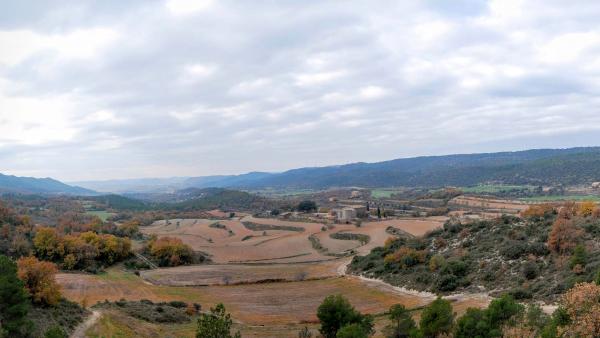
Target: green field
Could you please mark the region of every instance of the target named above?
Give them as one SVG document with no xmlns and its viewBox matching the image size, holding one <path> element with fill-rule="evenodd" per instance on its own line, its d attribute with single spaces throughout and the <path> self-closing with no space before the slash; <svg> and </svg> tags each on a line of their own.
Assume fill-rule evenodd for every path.
<svg viewBox="0 0 600 338">
<path fill-rule="evenodd" d="M 528 190 L 532 190 L 536 187 L 528 185 L 477 185 L 479 186 L 467 187 L 461 187 L 460 189 L 465 193 L 496 193 L 504 191 L 509 191 L 524 190 L 524 189 Z"/>
<path fill-rule="evenodd" d="M 390 198 L 392 194 L 394 194 L 402 191 L 398 189 L 388 189 L 382 188 L 380 189 L 375 189 L 371 190 L 371 197 L 376 198 Z"/>
<path fill-rule="evenodd" d="M 550 196 L 539 196 L 535 197 L 521 198 L 520 200 L 524 201 L 533 202 L 542 202 L 565 201 L 591 201 L 600 202 L 600 195 L 552 195 Z"/>
<path fill-rule="evenodd" d="M 263 196 L 270 197 L 277 197 L 294 196 L 312 194 L 322 190 L 304 189 L 261 189 L 259 190 L 247 190 L 247 192 Z"/>
<path fill-rule="evenodd" d="M 91 215 L 93 215 L 98 217 L 103 221 L 105 221 L 110 217 L 116 214 L 109 212 L 108 212 L 104 210 L 96 210 L 94 211 L 86 211 L 86 214 Z"/>
</svg>

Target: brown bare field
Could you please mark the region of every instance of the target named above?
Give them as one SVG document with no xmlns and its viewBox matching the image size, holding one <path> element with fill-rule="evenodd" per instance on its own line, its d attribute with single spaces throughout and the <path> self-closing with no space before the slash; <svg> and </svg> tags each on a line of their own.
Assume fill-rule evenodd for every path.
<svg viewBox="0 0 600 338">
<path fill-rule="evenodd" d="M 186 286 L 229 285 L 254 283 L 272 281 L 296 281 L 337 277 L 340 259 L 330 261 L 315 263 L 277 264 L 251 264 L 201 265 L 187 266 L 141 271 L 141 277 L 147 281 L 157 285 Z"/>
<path fill-rule="evenodd" d="M 376 287 L 371 287 L 357 278 L 345 277 L 310 281 L 222 286 L 192 287 L 156 286 L 148 283 L 131 273 L 121 271 L 117 268 L 111 268 L 105 274 L 99 275 L 73 274 L 57 274 L 57 280 L 62 287 L 63 293 L 68 299 L 78 302 L 85 301 L 89 306 L 105 299 L 114 301 L 122 298 L 132 300 L 149 299 L 155 301 L 177 300 L 200 303 L 205 309 L 219 302 L 223 302 L 234 318 L 244 323 L 257 325 L 297 323 L 316 320 L 316 309 L 325 297 L 332 294 L 341 294 L 347 297 L 356 308 L 365 313 L 380 313 L 385 311 L 393 304 L 401 303 L 408 307 L 422 306 L 426 301 L 421 297 L 407 293 L 395 292 L 391 293 Z"/>
<path fill-rule="evenodd" d="M 238 220 L 173 219 L 168 221 L 158 221 L 150 226 L 142 228 L 143 233 L 161 236 L 168 236 L 180 238 L 195 250 L 205 252 L 211 255 L 211 259 L 216 263 L 265 262 L 277 263 L 308 262 L 332 259 L 314 250 L 308 238 L 313 233 L 319 232 L 323 224 L 284 221 L 276 219 L 255 218 L 251 216 L 246 216 Z M 251 222 L 259 224 L 300 227 L 304 229 L 304 232 L 277 230 L 255 231 L 246 228 L 242 222 Z M 215 221 L 227 228 L 225 229 L 210 227 Z"/>
<path fill-rule="evenodd" d="M 520 201 L 491 198 L 468 196 L 458 196 L 449 201 L 449 205 L 460 206 L 467 208 L 480 208 L 498 214 L 516 214 L 527 209 L 530 204 Z"/>
<path fill-rule="evenodd" d="M 386 228 L 390 226 L 401 230 L 417 237 L 422 236 L 431 231 L 442 227 L 447 218 L 437 216 L 439 217 L 433 217 L 418 219 L 400 219 L 386 220 L 378 222 L 374 222 L 363 224 L 363 227 L 368 228 L 372 224 L 376 224 L 382 226 Z"/>
<path fill-rule="evenodd" d="M 446 218 L 442 217 L 434 217 L 423 219 L 398 219 L 376 222 L 366 222 L 360 228 L 350 224 L 337 224 L 333 230 L 321 231 L 323 224 L 306 222 L 293 222 L 268 218 L 255 218 L 251 216 L 246 216 L 239 219 L 229 220 L 183 219 L 177 219 L 158 221 L 150 226 L 142 228 L 142 233 L 176 237 L 181 239 L 195 250 L 204 252 L 209 254 L 214 263 L 292 263 L 326 261 L 333 258 L 313 248 L 309 238 L 313 234 L 319 239 L 321 244 L 331 254 L 339 253 L 354 249 L 360 254 L 365 254 L 373 248 L 384 244 L 385 240 L 391 236 L 384 231 L 390 226 L 394 227 L 416 236 L 420 236 L 433 229 L 441 227 Z M 330 235 L 337 232 L 348 232 L 368 235 L 371 240 L 367 245 L 361 245 L 358 241 L 333 239 Z M 304 229 L 303 232 L 283 230 L 254 231 L 245 227 L 242 222 L 279 226 L 290 226 Z M 226 228 L 211 227 L 210 225 L 217 222 Z"/>
</svg>

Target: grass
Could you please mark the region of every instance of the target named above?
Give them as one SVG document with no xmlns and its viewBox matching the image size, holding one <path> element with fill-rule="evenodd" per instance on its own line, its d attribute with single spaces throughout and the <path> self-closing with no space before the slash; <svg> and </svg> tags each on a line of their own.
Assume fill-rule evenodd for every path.
<svg viewBox="0 0 600 338">
<path fill-rule="evenodd" d="M 271 197 L 276 197 L 295 196 L 312 194 L 320 191 L 321 190 L 305 189 L 264 189 L 260 190 L 248 190 L 248 192 L 253 193 L 264 196 Z"/>
<path fill-rule="evenodd" d="M 534 202 L 542 202 L 565 201 L 591 201 L 600 202 L 600 196 L 596 195 L 553 195 L 549 196 L 541 196 L 525 198 L 519 199 L 523 201 Z"/>
<path fill-rule="evenodd" d="M 196 323 L 195 319 L 188 323 L 180 324 L 161 324 L 151 323 L 128 316 L 119 311 L 106 311 L 95 325 L 86 331 L 86 337 L 121 337 L 125 338 L 142 336 L 147 337 L 194 337 L 196 329 Z"/>
<path fill-rule="evenodd" d="M 375 189 L 371 190 L 371 197 L 374 198 L 390 198 L 392 195 L 393 194 L 400 192 L 400 190 L 396 189 L 389 189 L 382 188 L 378 189 Z"/>
<path fill-rule="evenodd" d="M 96 216 L 100 218 L 103 222 L 107 220 L 110 217 L 116 214 L 109 212 L 108 212 L 104 210 L 96 210 L 94 211 L 86 211 L 86 214 Z"/>
<path fill-rule="evenodd" d="M 468 193 L 496 193 L 504 191 L 513 191 L 526 189 L 527 190 L 532 190 L 536 187 L 528 185 L 477 185 L 479 186 L 467 187 L 462 187 L 460 188 L 463 192 Z"/>
</svg>

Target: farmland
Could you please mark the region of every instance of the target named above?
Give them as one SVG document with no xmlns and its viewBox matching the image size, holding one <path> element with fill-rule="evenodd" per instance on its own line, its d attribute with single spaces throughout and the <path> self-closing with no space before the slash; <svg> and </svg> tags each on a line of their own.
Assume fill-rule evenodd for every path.
<svg viewBox="0 0 600 338">
<path fill-rule="evenodd" d="M 153 285 L 139 277 L 115 267 L 110 269 L 104 275 L 60 274 L 56 277 L 63 288 L 63 292 L 69 299 L 90 304 L 106 300 L 115 301 L 122 298 L 131 300 L 148 299 L 154 301 L 164 301 L 177 300 L 200 303 L 206 308 L 222 301 L 236 320 L 245 327 L 263 325 L 278 327 L 285 326 L 296 326 L 303 322 L 314 322 L 316 308 L 328 294 L 343 294 L 361 311 L 374 314 L 384 313 L 392 304 L 400 303 L 410 308 L 418 307 L 426 304 L 434 298 L 430 295 L 421 295 L 386 286 L 380 283 L 366 281 L 356 277 L 342 277 L 319 280 L 276 283 L 197 287 L 185 287 Z M 476 298 L 460 299 L 454 302 L 457 311 L 465 310 L 466 304 L 483 306 L 488 303 L 486 298 Z"/>
<path fill-rule="evenodd" d="M 416 237 L 442 226 L 445 217 L 364 222 L 359 228 L 352 224 L 325 225 L 320 223 L 287 221 L 271 218 L 260 218 L 243 215 L 232 219 L 173 219 L 157 221 L 141 230 L 146 234 L 179 238 L 197 250 L 208 253 L 216 264 L 183 266 L 142 271 L 137 275 L 117 265 L 98 275 L 64 273 L 56 276 L 66 297 L 79 303 L 93 304 L 104 301 L 149 299 L 156 302 L 177 300 L 198 303 L 207 308 L 221 301 L 232 314 L 245 337 L 296 336 L 295 330 L 299 330 L 303 324 L 316 322 L 316 309 L 325 297 L 332 294 L 343 294 L 359 310 L 366 313 L 381 314 L 394 304 L 400 303 L 410 308 L 420 307 L 432 301 L 432 295 L 414 293 L 357 277 L 344 275 L 345 266 L 351 261 L 350 253 L 366 254 L 376 246 L 381 246 L 391 235 L 387 231 L 389 226 Z M 88 332 L 88 336 L 98 336 L 109 333 L 127 335 L 135 331 L 134 321 L 122 320 L 114 312 L 107 312 Z M 140 328 L 158 336 L 177 336 L 178 332 L 189 332 L 194 329 L 186 324 L 161 325 L 140 323 Z M 324 250 L 317 250 L 308 238 L 312 235 L 317 237 Z M 383 326 L 385 319 L 379 318 L 376 325 Z M 455 302 L 459 310 L 463 301 Z M 315 329 L 315 324 L 306 324 Z"/>
</svg>

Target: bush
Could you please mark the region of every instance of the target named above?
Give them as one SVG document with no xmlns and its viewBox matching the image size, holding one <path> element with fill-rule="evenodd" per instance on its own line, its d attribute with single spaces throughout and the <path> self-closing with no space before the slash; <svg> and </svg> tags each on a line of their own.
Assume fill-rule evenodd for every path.
<svg viewBox="0 0 600 338">
<path fill-rule="evenodd" d="M 67 335 L 62 328 L 58 327 L 59 326 L 55 326 L 45 332 L 44 337 L 47 338 L 65 338 L 69 337 Z"/>
<path fill-rule="evenodd" d="M 173 301 L 166 303 L 154 303 L 148 300 L 132 301 L 127 301 L 123 299 L 112 303 L 105 303 L 99 306 L 108 307 L 118 307 L 119 310 L 135 318 L 153 323 L 185 323 L 190 321 L 190 317 L 187 313 L 187 305 L 185 302 L 177 301 Z"/>
<path fill-rule="evenodd" d="M 458 282 L 458 278 L 454 275 L 450 274 L 446 274 L 439 277 L 438 281 L 436 286 L 437 290 L 444 292 L 455 291 L 459 284 Z"/>
<path fill-rule="evenodd" d="M 522 288 L 516 288 L 512 290 L 509 293 L 510 296 L 517 300 L 530 299 L 532 298 L 532 293 Z"/>
<path fill-rule="evenodd" d="M 528 262 L 523 265 L 523 269 L 522 271 L 525 278 L 530 280 L 536 278 L 538 274 L 538 268 L 536 264 L 532 262 Z"/>
<path fill-rule="evenodd" d="M 515 240 L 506 242 L 500 250 L 501 255 L 508 259 L 517 259 L 529 252 L 528 251 L 528 246 L 526 242 L 522 241 L 513 241 Z"/>
</svg>

